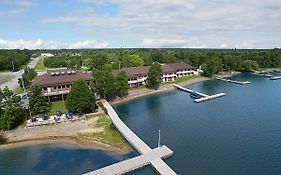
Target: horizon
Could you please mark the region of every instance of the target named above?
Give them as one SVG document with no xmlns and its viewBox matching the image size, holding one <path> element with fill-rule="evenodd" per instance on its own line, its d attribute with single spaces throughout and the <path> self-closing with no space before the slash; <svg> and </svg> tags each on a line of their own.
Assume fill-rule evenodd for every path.
<svg viewBox="0 0 281 175">
<path fill-rule="evenodd" d="M 40 0 L 0 0 L 0 23 L 2 27 L 0 29 L 0 49 L 28 49 L 33 50 L 84 49 L 112 49 L 124 48 L 141 49 L 139 48 L 155 49 L 159 48 L 190 49 L 269 49 L 281 47 L 281 37 L 279 33 L 281 17 L 281 2 L 276 0 L 263 1 L 259 0 L 241 1 L 217 0 L 212 2 L 205 0 L 178 0 L 171 2 L 167 0 L 153 1 L 117 0 L 52 0 L 48 1 Z"/>
</svg>

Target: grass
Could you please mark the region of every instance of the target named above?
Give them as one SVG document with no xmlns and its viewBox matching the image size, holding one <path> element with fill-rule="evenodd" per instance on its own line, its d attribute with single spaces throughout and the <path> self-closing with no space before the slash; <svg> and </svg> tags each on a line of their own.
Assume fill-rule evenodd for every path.
<svg viewBox="0 0 281 175">
<path fill-rule="evenodd" d="M 51 102 L 50 112 L 49 110 L 50 115 L 54 115 L 56 114 L 56 110 L 61 110 L 62 113 L 67 112 L 67 110 L 65 106 L 65 103 L 62 101 L 53 101 L 55 102 Z"/>
<path fill-rule="evenodd" d="M 95 132 L 81 133 L 78 135 L 84 139 L 91 140 L 95 140 L 99 142 L 107 144 L 118 148 L 124 150 L 129 150 L 131 149 L 124 138 L 122 136 L 117 130 L 111 122 L 110 118 L 107 115 L 103 114 L 102 116 L 101 114 L 97 120 L 96 128 L 103 128 L 103 131 L 101 132 Z"/>
<path fill-rule="evenodd" d="M 193 75 L 191 76 L 177 77 L 175 81 L 163 82 L 162 81 L 161 85 L 172 84 L 176 84 L 187 81 L 193 79 L 202 77 L 204 76 L 198 75 Z"/>
<path fill-rule="evenodd" d="M 20 94 L 24 93 L 24 92 L 23 88 L 19 86 L 16 91 L 16 94 Z"/>
<path fill-rule="evenodd" d="M 35 70 L 45 70 L 44 62 L 44 58 L 40 58 L 38 62 L 35 67 Z"/>
</svg>

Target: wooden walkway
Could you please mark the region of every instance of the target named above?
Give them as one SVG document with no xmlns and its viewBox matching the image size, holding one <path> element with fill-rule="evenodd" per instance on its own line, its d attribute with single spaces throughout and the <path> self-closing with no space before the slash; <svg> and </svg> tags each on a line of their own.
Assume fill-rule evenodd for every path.
<svg viewBox="0 0 281 175">
<path fill-rule="evenodd" d="M 194 102 L 198 103 L 213 99 L 225 96 L 227 94 L 223 93 L 219 93 L 214 95 L 208 95 L 192 90 L 181 86 L 176 84 L 173 84 L 173 86 L 183 91 L 185 91 L 189 93 L 194 92 L 195 92 L 200 95 L 202 96 L 202 98 L 196 99 L 195 98 Z"/>
<path fill-rule="evenodd" d="M 162 168 L 160 168 L 161 162 L 159 158 L 165 158 L 172 155 L 173 152 L 167 147 L 165 146 L 161 146 L 163 147 L 158 147 L 154 149 L 153 149 L 145 154 L 126 160 L 120 162 L 115 164 L 110 165 L 106 167 L 99 169 L 95 171 L 84 174 L 85 175 L 117 175 L 126 173 L 142 167 L 147 165 L 154 161 L 154 163 L 162 172 Z M 161 174 L 168 174 L 165 172 Z M 165 171 L 164 168 L 163 171 Z"/>
<path fill-rule="evenodd" d="M 172 155 L 173 151 L 166 146 L 162 146 L 154 149 L 153 150 L 144 142 L 133 132 L 126 126 L 109 103 L 103 99 L 103 104 L 106 109 L 108 114 L 112 121 L 115 126 L 126 140 L 142 155 L 117 163 L 95 171 L 86 173 L 86 174 L 91 175 L 94 173 L 96 173 L 92 175 L 110 175 L 121 174 L 129 172 L 142 167 L 146 165 L 151 164 L 158 173 L 162 175 L 177 175 L 161 158 L 165 158 Z"/>
</svg>

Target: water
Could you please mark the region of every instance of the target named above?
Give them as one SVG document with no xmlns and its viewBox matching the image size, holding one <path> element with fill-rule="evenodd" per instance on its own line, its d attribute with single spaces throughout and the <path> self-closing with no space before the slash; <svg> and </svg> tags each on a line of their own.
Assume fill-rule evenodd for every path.
<svg viewBox="0 0 281 175">
<path fill-rule="evenodd" d="M 252 84 L 243 86 L 214 80 L 194 84 L 187 87 L 210 95 L 224 91 L 228 96 L 198 104 L 193 102 L 186 92 L 176 90 L 150 96 L 143 97 L 132 101 L 114 106 L 123 121 L 152 148 L 157 146 L 158 130 L 161 129 L 161 142 L 169 147 L 174 151 L 174 155 L 165 160 L 178 174 L 199 175 L 250 175 L 272 175 L 281 173 L 281 95 L 281 80 L 273 81 L 263 77 L 249 74 L 243 74 L 231 78 L 237 80 L 244 81 L 251 80 Z M 0 174 L 14 174 L 24 172 L 28 174 L 78 174 L 105 166 L 136 155 L 135 151 L 127 155 L 121 155 L 102 151 L 82 149 L 63 145 L 41 145 L 0 151 Z M 155 174 L 152 168 L 148 166 L 130 174 L 134 175 L 149 174 Z"/>
</svg>

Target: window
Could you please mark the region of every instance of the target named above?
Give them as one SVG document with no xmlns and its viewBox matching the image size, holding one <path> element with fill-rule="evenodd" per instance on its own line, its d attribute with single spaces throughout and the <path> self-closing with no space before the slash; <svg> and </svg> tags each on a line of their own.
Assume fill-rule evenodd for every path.
<svg viewBox="0 0 281 175">
<path fill-rule="evenodd" d="M 57 87 L 55 86 L 52 88 L 57 89 Z"/>
<path fill-rule="evenodd" d="M 46 91 L 47 89 L 47 87 L 45 87 L 42 89 Z"/>
<path fill-rule="evenodd" d="M 58 89 L 61 89 L 61 86 L 58 86 Z"/>
<path fill-rule="evenodd" d="M 69 86 L 71 85 L 66 85 L 67 88 L 71 87 Z"/>
</svg>

